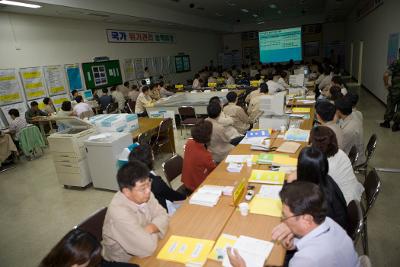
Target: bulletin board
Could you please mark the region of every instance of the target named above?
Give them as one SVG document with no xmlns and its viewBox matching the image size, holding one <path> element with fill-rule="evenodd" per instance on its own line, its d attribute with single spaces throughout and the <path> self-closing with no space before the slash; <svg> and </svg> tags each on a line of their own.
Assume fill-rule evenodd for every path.
<svg viewBox="0 0 400 267">
<path fill-rule="evenodd" d="M 49 95 L 52 96 L 54 95 L 65 94 L 67 90 L 66 89 L 65 71 L 62 65 L 54 65 L 50 66 L 45 66 L 43 67 L 45 80 Z"/>
<path fill-rule="evenodd" d="M 42 67 L 31 67 L 27 68 L 21 68 L 20 70 L 20 74 L 24 89 L 26 98 L 28 100 L 32 100 L 45 97 L 47 96 L 47 92 L 45 86 L 43 75 Z"/>
<path fill-rule="evenodd" d="M 1 70 L 0 71 L 0 106 L 6 105 L 23 101 L 23 94 L 22 89 L 19 82 L 18 77 L 17 71 L 14 69 L 3 69 Z"/>
<path fill-rule="evenodd" d="M 85 80 L 86 88 L 91 89 L 96 89 L 108 87 L 121 84 L 123 83 L 119 60 L 109 60 L 111 61 L 92 62 L 86 63 L 82 63 L 83 76 Z"/>
<path fill-rule="evenodd" d="M 71 91 L 75 90 L 80 91 L 85 89 L 83 86 L 80 70 L 80 68 L 78 63 L 74 63 L 76 64 L 66 64 L 65 67 L 66 75 L 67 77 L 67 81 L 69 86 L 69 90 Z"/>
</svg>

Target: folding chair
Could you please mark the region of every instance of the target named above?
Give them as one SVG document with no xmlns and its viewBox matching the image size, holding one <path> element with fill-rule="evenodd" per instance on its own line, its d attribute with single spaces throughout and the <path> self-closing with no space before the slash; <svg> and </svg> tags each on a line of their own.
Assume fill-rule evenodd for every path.
<svg viewBox="0 0 400 267">
<path fill-rule="evenodd" d="M 365 174 L 363 175 L 366 176 L 368 171 L 368 164 L 374 153 L 376 149 L 377 141 L 377 136 L 376 134 L 372 134 L 367 144 L 365 151 L 366 161 L 363 163 L 355 167 L 358 172 Z"/>
<path fill-rule="evenodd" d="M 198 118 L 193 107 L 187 106 L 182 106 L 178 108 L 178 112 L 180 120 L 180 124 L 184 127 L 185 131 L 187 126 L 193 126 L 200 121 L 202 120 Z M 182 127 L 181 129 L 181 136 L 182 134 Z"/>
<path fill-rule="evenodd" d="M 102 230 L 106 213 L 107 211 L 107 207 L 103 207 L 95 212 L 82 222 L 73 228 L 75 229 L 77 228 L 85 231 L 91 234 L 96 237 L 96 239 L 100 242 L 102 239 Z"/>
<path fill-rule="evenodd" d="M 358 154 L 356 146 L 352 146 L 352 147 L 348 155 L 349 158 L 351 162 L 351 164 L 353 168 L 354 170 L 355 168 L 355 162 L 356 162 L 358 158 Z"/>
<path fill-rule="evenodd" d="M 163 163 L 162 164 L 163 171 L 170 187 L 172 188 L 171 182 L 175 179 L 180 175 L 181 175 L 183 168 L 183 159 L 180 155 L 176 154 L 170 158 Z M 177 190 L 177 191 L 186 195 L 188 195 L 188 191 L 186 189 L 184 185 L 181 185 Z"/>
<path fill-rule="evenodd" d="M 348 225 L 347 229 L 347 233 L 352 239 L 354 244 L 356 244 L 361 233 L 363 229 L 363 214 L 361 206 L 359 201 L 355 200 L 351 200 L 347 207 Z"/>
<path fill-rule="evenodd" d="M 153 139 L 152 144 L 153 152 L 158 153 L 163 146 L 169 144 L 172 154 L 176 153 L 175 152 L 175 147 L 173 147 L 172 140 L 170 140 L 169 132 L 170 130 L 173 126 L 172 124 L 173 122 L 171 118 L 166 118 L 160 123 L 157 135 L 155 139 Z"/>
</svg>

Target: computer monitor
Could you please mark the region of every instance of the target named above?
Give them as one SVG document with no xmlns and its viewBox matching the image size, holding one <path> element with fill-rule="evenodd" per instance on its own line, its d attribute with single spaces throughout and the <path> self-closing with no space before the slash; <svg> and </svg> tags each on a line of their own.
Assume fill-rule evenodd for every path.
<svg viewBox="0 0 400 267">
<path fill-rule="evenodd" d="M 285 100 L 286 92 L 280 92 L 275 94 L 271 95 L 260 96 L 260 111 L 263 111 L 263 115 L 276 115 L 280 116 L 285 114 Z"/>
<path fill-rule="evenodd" d="M 89 101 L 93 100 L 93 94 L 91 90 L 86 90 L 82 92 L 82 96 L 85 101 Z"/>
<path fill-rule="evenodd" d="M 146 84 L 146 85 L 150 85 L 151 83 L 151 79 L 149 78 L 145 78 Z"/>
</svg>

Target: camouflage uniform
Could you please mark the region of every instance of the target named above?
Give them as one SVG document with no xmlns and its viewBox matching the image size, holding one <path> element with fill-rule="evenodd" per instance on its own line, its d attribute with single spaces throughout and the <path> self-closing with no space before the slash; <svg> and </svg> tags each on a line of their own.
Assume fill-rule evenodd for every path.
<svg viewBox="0 0 400 267">
<path fill-rule="evenodd" d="M 397 70 L 392 70 L 391 77 L 392 75 L 392 80 L 391 84 L 388 88 L 387 104 L 386 111 L 384 116 L 384 120 L 390 122 L 392 119 L 396 125 L 400 124 L 400 65 Z M 397 112 L 396 110 L 397 107 Z"/>
</svg>

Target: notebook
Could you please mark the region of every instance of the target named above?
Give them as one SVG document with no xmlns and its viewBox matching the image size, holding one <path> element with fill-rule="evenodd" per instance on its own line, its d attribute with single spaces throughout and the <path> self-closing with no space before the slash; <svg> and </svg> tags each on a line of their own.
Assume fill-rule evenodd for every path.
<svg viewBox="0 0 400 267">
<path fill-rule="evenodd" d="M 248 182 L 251 183 L 257 183 L 276 184 L 283 184 L 284 182 L 285 174 L 286 173 L 277 171 L 259 170 L 252 170 L 252 172 Z"/>
<path fill-rule="evenodd" d="M 280 199 L 264 197 L 260 195 L 257 194 L 250 203 L 249 205 L 249 209 L 250 213 L 272 216 L 277 217 L 281 217 L 282 215 L 282 203 Z"/>
<path fill-rule="evenodd" d="M 297 166 L 298 160 L 297 158 L 289 157 L 280 155 L 276 155 L 273 160 L 272 165 L 277 166 Z"/>
<path fill-rule="evenodd" d="M 295 113 L 310 113 L 311 111 L 311 109 L 310 108 L 298 107 L 294 107 L 293 109 L 292 107 L 292 112 Z"/>
<path fill-rule="evenodd" d="M 296 153 L 296 152 L 300 147 L 301 145 L 299 143 L 293 142 L 283 142 L 278 148 L 276 151 L 278 152 L 287 153 Z"/>
<path fill-rule="evenodd" d="M 273 243 L 268 241 L 258 239 L 246 236 L 239 236 L 239 237 L 234 246 L 233 246 L 239 253 L 244 260 L 247 266 L 252 267 L 263 267 L 266 260 L 271 252 L 273 247 Z M 231 267 L 228 257 L 225 257 L 222 265 L 225 267 Z"/>
</svg>

